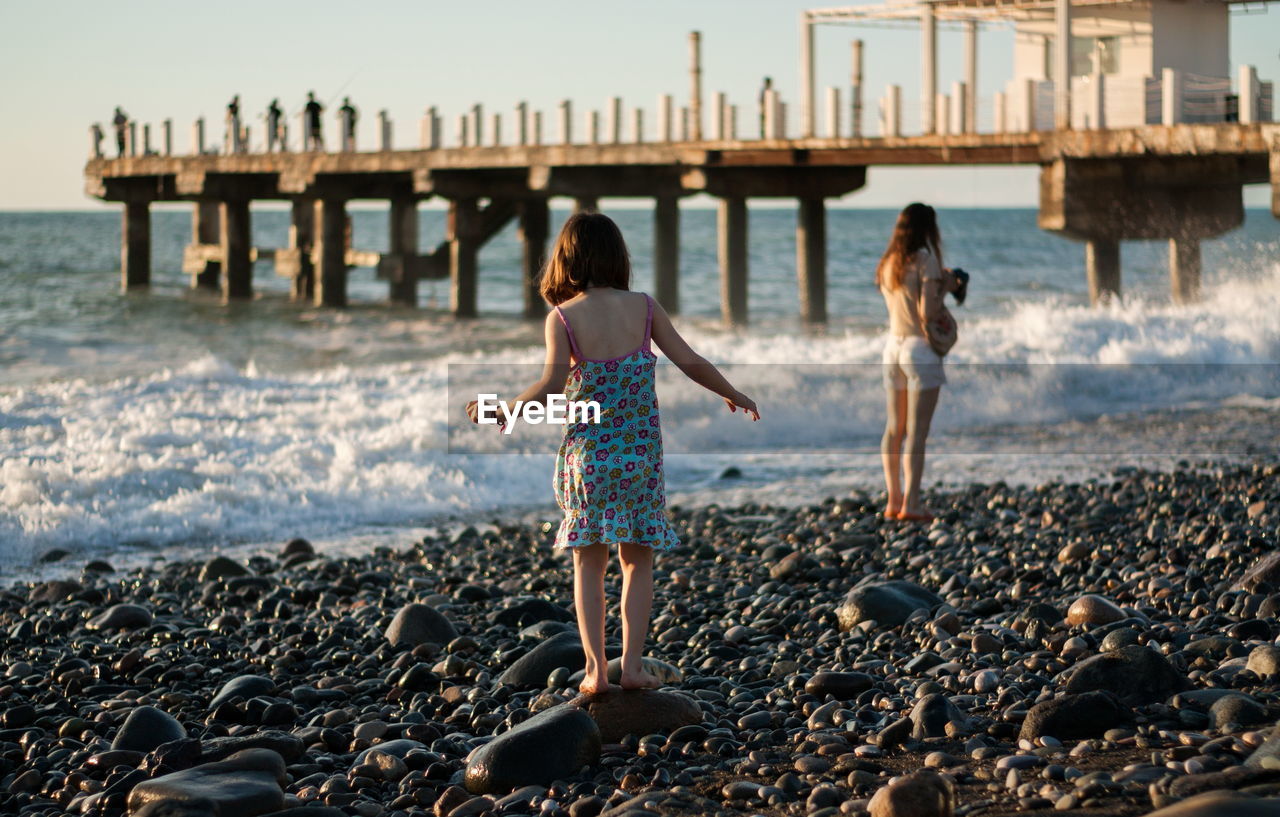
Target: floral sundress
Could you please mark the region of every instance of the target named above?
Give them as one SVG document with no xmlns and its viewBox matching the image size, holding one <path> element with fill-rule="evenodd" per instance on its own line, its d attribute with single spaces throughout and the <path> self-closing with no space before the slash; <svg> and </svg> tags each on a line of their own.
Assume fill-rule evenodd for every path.
<svg viewBox="0 0 1280 817">
<path fill-rule="evenodd" d="M 596 401 L 601 406 L 600 422 L 567 423 L 558 455 L 554 483 L 557 504 L 566 513 L 555 540 L 556 548 L 609 544 L 638 543 L 661 551 L 677 547 L 680 541 L 666 519 L 662 440 L 655 386 L 656 356 L 650 348 L 653 300 L 646 294 L 647 310 L 644 339 L 640 346 L 628 354 L 607 360 L 585 359 L 578 346 L 571 325 L 559 307 L 555 309 L 565 327 L 575 364 L 565 382 L 565 397 L 570 401 Z"/>
</svg>

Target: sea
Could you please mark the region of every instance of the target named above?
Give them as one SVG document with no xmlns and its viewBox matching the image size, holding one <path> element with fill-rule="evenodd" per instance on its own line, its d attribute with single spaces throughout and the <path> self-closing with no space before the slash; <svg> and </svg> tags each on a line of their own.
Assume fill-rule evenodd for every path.
<svg viewBox="0 0 1280 817">
<path fill-rule="evenodd" d="M 0 577 L 23 578 L 75 569 L 91 558 L 136 568 L 175 559 L 274 551 L 299 535 L 336 555 L 405 544 L 424 533 L 507 520 L 556 520 L 551 482 L 558 428 L 525 425 L 508 435 L 466 423 L 461 406 L 483 391 L 511 397 L 538 376 L 543 355 L 541 325 L 520 319 L 519 243 L 511 226 L 480 253 L 479 319 L 458 321 L 448 315 L 448 281 L 421 282 L 419 309 L 387 305 L 387 285 L 365 268 L 351 271 L 349 309 L 325 309 L 289 302 L 289 282 L 258 263 L 252 301 L 223 305 L 216 294 L 192 290 L 180 264 L 191 230 L 189 209 L 154 211 L 151 289 L 122 295 L 119 286 L 119 212 L 105 208 L 89 212 L 0 212 Z M 1039 230 L 1033 209 L 940 209 L 945 261 L 972 274 L 967 303 L 950 306 L 961 326 L 930 437 L 927 485 L 1095 483 L 1132 468 L 1196 468 L 1263 460 L 1275 463 L 1280 443 L 1280 224 L 1266 210 L 1249 210 L 1242 228 L 1203 244 L 1203 297 L 1188 306 L 1171 302 L 1165 242 L 1123 244 L 1123 297 L 1097 309 L 1088 304 L 1082 245 Z M 714 210 L 690 206 L 682 211 L 679 332 L 760 404 L 762 419 L 754 424 L 664 364 L 659 379 L 670 504 L 797 505 L 857 494 L 876 499 L 883 486 L 878 448 L 886 413 L 880 366 L 886 315 L 872 275 L 896 216 L 891 210 L 828 210 L 829 323 L 818 330 L 801 325 L 795 270 L 795 210 L 754 208 L 749 214 L 750 326 L 732 330 L 721 327 Z M 630 243 L 636 290 L 652 288 L 651 211 L 605 203 L 603 210 L 616 219 Z M 386 249 L 386 211 L 352 210 L 353 241 L 360 249 Z M 287 241 L 288 212 L 263 208 L 252 213 L 255 245 L 276 248 Z M 419 213 L 422 247 L 431 248 L 444 237 L 445 212 L 425 207 Z"/>
</svg>

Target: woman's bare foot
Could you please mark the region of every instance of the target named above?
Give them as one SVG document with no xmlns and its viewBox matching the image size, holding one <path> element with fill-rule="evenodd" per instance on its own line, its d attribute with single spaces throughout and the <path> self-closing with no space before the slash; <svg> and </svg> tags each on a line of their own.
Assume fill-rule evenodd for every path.
<svg viewBox="0 0 1280 817">
<path fill-rule="evenodd" d="M 579 692 L 586 695 L 590 695 L 608 691 L 609 684 L 606 672 L 588 673 L 579 686 Z"/>
<path fill-rule="evenodd" d="M 896 519 L 903 510 L 903 498 L 900 494 L 896 496 L 891 494 L 887 497 L 885 509 L 883 515 L 883 519 Z"/>
<path fill-rule="evenodd" d="M 656 689 L 661 686 L 661 681 L 656 677 L 642 669 L 633 672 L 623 671 L 620 678 L 620 686 L 625 690 Z"/>
</svg>

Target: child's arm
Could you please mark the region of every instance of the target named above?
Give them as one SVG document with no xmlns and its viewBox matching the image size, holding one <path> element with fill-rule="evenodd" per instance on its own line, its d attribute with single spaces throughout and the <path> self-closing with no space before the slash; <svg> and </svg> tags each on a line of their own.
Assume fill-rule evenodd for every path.
<svg viewBox="0 0 1280 817">
<path fill-rule="evenodd" d="M 529 387 L 516 398 L 507 404 L 514 406 L 518 401 L 527 404 L 544 404 L 548 395 L 562 393 L 570 368 L 570 347 L 566 330 L 554 311 L 548 314 L 544 327 L 547 352 L 542 375 L 539 380 Z M 466 411 L 472 422 L 478 422 L 478 410 L 476 400 L 467 404 Z"/>
<path fill-rule="evenodd" d="M 675 329 L 664 309 L 655 300 L 651 331 L 652 339 L 677 368 L 693 381 L 722 397 L 733 412 L 741 408 L 754 420 L 759 420 L 759 411 L 754 401 L 734 388 L 715 366 L 694 351 Z"/>
</svg>

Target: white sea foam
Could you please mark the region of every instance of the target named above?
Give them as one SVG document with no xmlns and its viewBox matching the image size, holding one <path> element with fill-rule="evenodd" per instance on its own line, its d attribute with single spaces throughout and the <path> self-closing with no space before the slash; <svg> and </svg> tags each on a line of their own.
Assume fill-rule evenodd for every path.
<svg viewBox="0 0 1280 817">
<path fill-rule="evenodd" d="M 465 516 L 547 505 L 551 498 L 551 437 L 520 433 L 504 439 L 489 429 L 462 428 L 483 450 L 517 452 L 503 456 L 449 450 L 448 423 L 465 395 L 445 393 L 463 363 L 473 379 L 512 377 L 511 362 L 536 369 L 540 348 L 452 354 L 429 361 L 275 374 L 252 362 L 239 368 L 212 356 L 146 377 L 52 382 L 0 392 L 0 568 L 13 573 L 50 548 L 109 554 L 122 548 L 180 546 L 197 553 L 239 542 L 270 542 L 297 535 L 324 540 L 376 526 L 415 527 L 444 516 Z M 970 455 L 957 473 L 969 478 L 1036 479 L 1053 466 L 1037 449 L 1058 423 L 1065 438 L 1100 417 L 1160 415 L 1183 406 L 1240 406 L 1280 412 L 1280 267 L 1259 278 L 1226 282 L 1189 307 L 1129 300 L 1098 310 L 1052 302 L 1023 303 L 998 316 L 964 322 L 938 419 L 940 453 Z M 687 337 L 707 358 L 724 363 L 747 391 L 759 392 L 764 421 L 758 426 L 728 415 L 719 402 L 665 366 L 660 387 L 672 498 L 684 501 L 728 497 L 802 501 L 852 483 L 873 487 L 879 464 L 873 452 L 883 420 L 883 395 L 877 368 L 882 337 L 852 334 L 828 337 L 767 336 L 690 330 Z M 1131 459 L 1158 452 L 1164 441 L 1159 429 L 1144 430 L 1128 431 Z M 727 486 L 713 477 L 728 462 L 745 466 L 749 479 Z M 1098 454 L 1069 443 L 1066 454 Z M 524 383 L 494 382 L 508 394 Z"/>
</svg>

